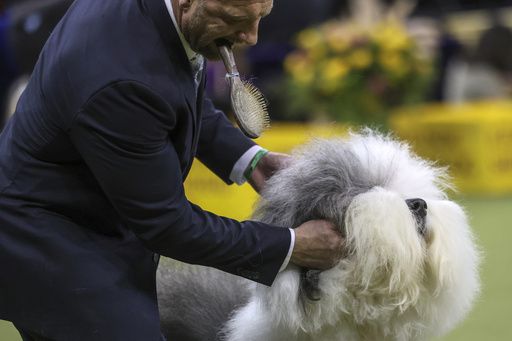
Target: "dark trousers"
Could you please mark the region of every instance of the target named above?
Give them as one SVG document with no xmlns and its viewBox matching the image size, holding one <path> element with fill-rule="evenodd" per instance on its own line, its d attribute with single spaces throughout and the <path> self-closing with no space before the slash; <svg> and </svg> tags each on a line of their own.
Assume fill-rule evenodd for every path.
<svg viewBox="0 0 512 341">
<path fill-rule="evenodd" d="M 36 334 L 20 327 L 16 325 L 15 326 L 16 328 L 20 334 L 23 341 L 55 341 L 55 340 Z"/>
</svg>

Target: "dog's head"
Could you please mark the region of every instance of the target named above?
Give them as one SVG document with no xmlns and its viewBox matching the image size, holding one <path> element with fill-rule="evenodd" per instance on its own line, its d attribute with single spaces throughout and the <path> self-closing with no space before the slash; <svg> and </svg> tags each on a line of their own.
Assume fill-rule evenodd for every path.
<svg viewBox="0 0 512 341">
<path fill-rule="evenodd" d="M 443 334 L 466 314 L 479 288 L 477 266 L 479 258 L 465 213 L 459 205 L 447 199 L 446 190 L 450 185 L 446 170 L 413 154 L 408 145 L 369 130 L 339 140 L 316 140 L 304 147 L 295 154 L 299 162 L 273 176 L 263 193 L 254 215 L 257 219 L 280 226 L 295 227 L 310 219 L 325 219 L 334 222 L 345 239 L 346 257 L 332 269 L 322 272 L 303 268 L 301 284 L 303 303 L 312 324 L 301 328 L 315 330 L 322 328 L 321 323 L 335 325 L 342 319 L 351 319 L 353 323 L 374 330 L 376 336 L 408 333 L 406 339 L 422 339 L 431 327 L 434 333 Z M 317 299 L 321 302 L 310 302 Z"/>
</svg>

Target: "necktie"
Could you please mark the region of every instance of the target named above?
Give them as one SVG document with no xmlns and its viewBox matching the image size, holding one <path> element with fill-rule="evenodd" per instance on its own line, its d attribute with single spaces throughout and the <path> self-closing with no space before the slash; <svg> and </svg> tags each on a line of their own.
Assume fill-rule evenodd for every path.
<svg viewBox="0 0 512 341">
<path fill-rule="evenodd" d="M 196 93 L 198 88 L 201 77 L 201 73 L 203 69 L 204 63 L 204 58 L 201 54 L 196 54 L 190 61 L 191 69 L 192 67 L 192 72 L 194 79 Z"/>
</svg>

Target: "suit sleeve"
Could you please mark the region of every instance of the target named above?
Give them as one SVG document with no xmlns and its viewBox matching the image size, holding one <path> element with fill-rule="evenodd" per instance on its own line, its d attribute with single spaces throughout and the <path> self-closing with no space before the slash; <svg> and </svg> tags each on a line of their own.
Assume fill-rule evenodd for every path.
<svg viewBox="0 0 512 341">
<path fill-rule="evenodd" d="M 236 127 L 225 117 L 224 113 L 215 109 L 210 99 L 205 98 L 203 102 L 203 115 L 199 145 L 198 144 L 197 158 L 225 182 L 228 184 L 233 184 L 229 177 L 234 165 L 246 151 L 256 144 L 255 142 L 246 137 L 240 129 Z"/>
<path fill-rule="evenodd" d="M 178 124 L 176 114 L 163 99 L 143 85 L 132 82 L 122 82 L 110 86 L 95 94 L 77 115 L 70 131 L 71 139 L 123 221 L 142 241 L 149 249 L 162 255 L 186 262 L 215 267 L 224 271 L 243 276 L 267 285 L 271 284 L 286 256 L 290 243 L 289 230 L 254 221 L 240 222 L 214 215 L 187 201 L 183 187 L 180 161 L 169 136 L 169 127 Z"/>
</svg>

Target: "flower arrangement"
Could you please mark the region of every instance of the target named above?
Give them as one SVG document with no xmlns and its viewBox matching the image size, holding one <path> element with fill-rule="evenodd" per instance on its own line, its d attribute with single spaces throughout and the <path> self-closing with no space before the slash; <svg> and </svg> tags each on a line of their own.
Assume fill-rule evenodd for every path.
<svg viewBox="0 0 512 341">
<path fill-rule="evenodd" d="M 345 23 L 339 20 L 327 22 L 320 26 L 306 29 L 298 33 L 296 41 L 296 49 L 287 56 L 284 63 L 285 72 L 286 90 L 289 99 L 288 106 L 290 118 L 313 118 L 318 115 L 337 120 L 356 123 L 378 123 L 385 124 L 388 113 L 395 106 L 422 101 L 433 72 L 431 60 L 421 54 L 414 41 L 400 22 L 387 19 L 365 28 L 353 22 Z"/>
</svg>

